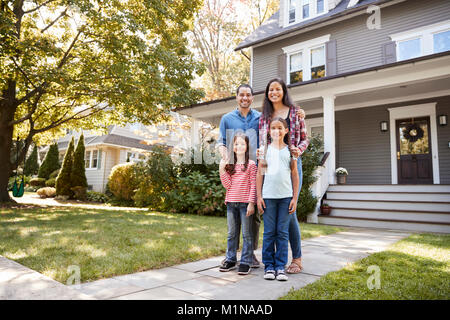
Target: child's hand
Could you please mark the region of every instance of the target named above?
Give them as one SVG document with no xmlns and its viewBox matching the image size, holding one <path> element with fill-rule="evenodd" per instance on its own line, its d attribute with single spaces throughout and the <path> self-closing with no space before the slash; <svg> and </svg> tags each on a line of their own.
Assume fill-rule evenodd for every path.
<svg viewBox="0 0 450 320">
<path fill-rule="evenodd" d="M 247 208 L 247 212 L 246 216 L 248 217 L 254 214 L 255 212 L 254 207 L 254 203 L 249 203 Z"/>
<path fill-rule="evenodd" d="M 306 114 L 305 115 L 305 111 L 303 109 L 299 108 L 296 112 L 298 117 L 302 119 L 304 119 Z"/>
<path fill-rule="evenodd" d="M 266 207 L 265 203 L 262 197 L 259 197 L 257 201 L 258 211 L 259 209 L 260 214 L 263 214 Z"/>
<path fill-rule="evenodd" d="M 289 205 L 289 214 L 294 214 L 292 213 L 296 212 L 297 206 L 297 199 L 293 198 L 292 199 Z"/>
</svg>

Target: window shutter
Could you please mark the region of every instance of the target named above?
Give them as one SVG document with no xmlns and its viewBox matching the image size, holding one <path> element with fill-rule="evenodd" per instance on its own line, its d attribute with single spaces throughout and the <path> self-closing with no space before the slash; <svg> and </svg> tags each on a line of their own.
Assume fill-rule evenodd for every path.
<svg viewBox="0 0 450 320">
<path fill-rule="evenodd" d="M 395 41 L 391 41 L 391 42 L 384 44 L 383 45 L 383 63 L 386 64 L 393 63 L 397 61 L 396 54 L 396 43 Z"/>
<path fill-rule="evenodd" d="M 326 76 L 332 76 L 337 74 L 337 51 L 336 40 L 332 40 L 327 42 L 326 43 Z"/>
<path fill-rule="evenodd" d="M 101 167 L 102 155 L 102 151 L 100 148 L 98 151 L 97 169 L 99 170 Z"/>
<path fill-rule="evenodd" d="M 282 79 L 283 81 L 287 82 L 286 71 L 287 73 L 286 66 L 286 54 L 283 53 L 283 54 L 278 55 L 278 77 Z"/>
</svg>

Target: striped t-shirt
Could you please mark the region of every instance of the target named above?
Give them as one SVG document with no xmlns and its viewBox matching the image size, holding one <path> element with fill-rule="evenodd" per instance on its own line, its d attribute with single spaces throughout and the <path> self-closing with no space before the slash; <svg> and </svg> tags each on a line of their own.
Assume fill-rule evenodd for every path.
<svg viewBox="0 0 450 320">
<path fill-rule="evenodd" d="M 257 167 L 254 161 L 249 160 L 248 166 L 246 171 L 242 171 L 244 164 L 236 164 L 234 173 L 231 177 L 226 171 L 220 175 L 221 181 L 226 190 L 225 205 L 227 202 L 256 203 L 256 181 Z"/>
</svg>

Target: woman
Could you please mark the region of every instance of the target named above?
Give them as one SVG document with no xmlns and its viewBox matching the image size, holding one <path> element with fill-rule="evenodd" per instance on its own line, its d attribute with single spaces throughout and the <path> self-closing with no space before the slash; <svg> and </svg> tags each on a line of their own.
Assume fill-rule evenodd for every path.
<svg viewBox="0 0 450 320">
<path fill-rule="evenodd" d="M 307 137 L 306 126 L 304 120 L 298 116 L 296 107 L 289 96 L 285 82 L 278 77 L 269 81 L 267 85 L 259 125 L 259 134 L 260 148 L 258 151 L 258 156 L 261 156 L 265 146 L 269 143 L 267 133 L 269 129 L 269 125 L 272 118 L 279 117 L 286 120 L 289 128 L 291 143 L 291 152 L 297 159 L 297 163 L 299 178 L 298 196 L 300 192 L 302 184 L 302 169 L 301 154 L 305 151 L 309 144 Z M 298 273 L 302 271 L 301 250 L 301 245 L 300 230 L 296 214 L 291 214 L 289 224 L 289 240 L 292 250 L 293 259 L 286 273 Z"/>
</svg>

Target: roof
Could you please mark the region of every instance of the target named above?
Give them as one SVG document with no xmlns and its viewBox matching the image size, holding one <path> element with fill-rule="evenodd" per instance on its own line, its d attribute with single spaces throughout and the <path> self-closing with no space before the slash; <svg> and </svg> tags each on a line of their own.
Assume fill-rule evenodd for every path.
<svg viewBox="0 0 450 320">
<path fill-rule="evenodd" d="M 318 17 L 294 24 L 287 27 L 279 27 L 279 11 L 272 15 L 269 19 L 246 38 L 234 49 L 237 50 L 243 49 L 277 37 L 301 30 L 302 28 L 314 26 L 323 22 L 335 19 L 357 11 L 363 11 L 368 6 L 374 4 L 379 4 L 391 1 L 393 0 L 361 0 L 355 5 L 350 8 L 346 8 L 351 0 L 342 0 L 336 7 L 325 14 L 318 16 Z"/>
<path fill-rule="evenodd" d="M 89 137 L 85 138 L 85 147 L 102 144 L 115 145 L 119 147 L 123 147 L 141 149 L 149 151 L 153 149 L 154 145 L 149 145 L 142 143 L 145 140 L 136 139 L 122 136 L 113 134 L 107 134 L 109 135 L 97 136 Z M 69 141 L 65 141 L 61 142 L 58 142 L 58 149 L 64 149 L 68 147 Z"/>
</svg>

